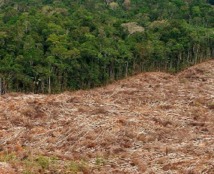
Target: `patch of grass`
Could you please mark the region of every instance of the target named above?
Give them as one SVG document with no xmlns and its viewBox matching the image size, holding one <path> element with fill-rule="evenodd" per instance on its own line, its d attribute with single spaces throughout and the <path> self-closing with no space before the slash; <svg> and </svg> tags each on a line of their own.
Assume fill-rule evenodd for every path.
<svg viewBox="0 0 214 174">
<path fill-rule="evenodd" d="M 5 154 L 1 154 L 0 157 L 0 162 L 9 162 L 13 161 L 17 159 L 16 155 L 13 153 L 3 153 Z"/>
<path fill-rule="evenodd" d="M 54 171 L 55 174 L 56 169 L 60 167 L 56 165 L 58 164 L 57 163 L 58 159 L 54 157 L 50 157 L 41 155 L 33 157 L 29 158 L 28 158 L 22 161 L 23 166 L 24 170 L 22 173 L 23 174 L 34 174 L 44 172 L 50 171 Z"/>
<path fill-rule="evenodd" d="M 75 174 L 79 172 L 82 172 L 87 173 L 88 169 L 88 168 L 87 164 L 83 161 L 75 162 L 77 161 L 72 161 L 68 166 L 68 172 L 72 173 L 70 174 Z"/>
<path fill-rule="evenodd" d="M 95 164 L 98 166 L 103 166 L 106 162 L 104 161 L 106 160 L 101 157 L 97 157 L 95 161 Z"/>
<path fill-rule="evenodd" d="M 38 156 L 36 160 L 36 161 L 39 165 L 40 167 L 41 165 L 42 169 L 48 169 L 51 163 L 51 159 L 49 157 L 43 156 Z"/>
<path fill-rule="evenodd" d="M 13 165 L 14 166 L 19 166 L 18 169 L 19 169 L 19 173 L 24 174 L 30 174 L 47 173 L 62 174 L 60 173 L 72 174 L 76 174 L 80 172 L 80 173 L 89 174 L 89 169 L 90 169 L 88 165 L 85 161 L 81 160 L 82 161 L 67 161 L 61 160 L 55 157 L 51 157 L 42 155 L 30 155 L 25 158 L 24 158 L 20 156 L 20 157 L 13 153 L 9 153 L 5 152 L 5 153 L 0 154 L 0 162 L 5 162 Z M 103 163 L 100 160 L 99 164 Z"/>
</svg>

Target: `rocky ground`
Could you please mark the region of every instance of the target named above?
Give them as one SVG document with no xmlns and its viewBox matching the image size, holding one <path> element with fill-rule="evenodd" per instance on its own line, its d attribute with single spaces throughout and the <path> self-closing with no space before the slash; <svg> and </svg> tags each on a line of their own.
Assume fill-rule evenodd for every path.
<svg viewBox="0 0 214 174">
<path fill-rule="evenodd" d="M 159 72 L 145 73 L 119 81 L 104 87 L 86 91 L 66 92 L 62 94 L 52 95 L 19 94 L 15 93 L 7 94 L 0 97 L 0 174 L 35 174 L 39 173 L 44 174 L 78 173 L 91 174 L 168 174 L 182 174 L 214 173 L 214 61 L 212 60 L 192 67 L 176 75 L 172 75 Z"/>
</svg>

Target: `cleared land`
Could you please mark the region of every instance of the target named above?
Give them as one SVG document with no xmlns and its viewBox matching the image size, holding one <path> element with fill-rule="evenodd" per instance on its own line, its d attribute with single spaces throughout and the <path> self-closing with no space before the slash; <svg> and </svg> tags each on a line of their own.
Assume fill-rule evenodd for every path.
<svg viewBox="0 0 214 174">
<path fill-rule="evenodd" d="M 86 91 L 68 92 L 57 95 L 45 95 L 7 94 L 0 97 L 0 173 L 26 173 L 63 173 L 124 174 L 159 173 L 157 174 L 174 173 L 194 174 L 201 173 L 214 174 L 214 61 L 212 60 L 190 68 L 174 76 L 162 72 L 145 73 L 125 79 L 104 87 Z"/>
</svg>

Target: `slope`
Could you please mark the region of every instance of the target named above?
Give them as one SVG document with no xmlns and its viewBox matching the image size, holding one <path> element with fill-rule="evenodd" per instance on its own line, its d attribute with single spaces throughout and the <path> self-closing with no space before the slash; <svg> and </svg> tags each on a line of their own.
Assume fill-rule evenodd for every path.
<svg viewBox="0 0 214 174">
<path fill-rule="evenodd" d="M 188 69 L 174 76 L 169 74 L 159 72 L 145 73 L 125 79 L 104 87 L 86 91 L 68 92 L 57 95 L 30 95 L 14 93 L 3 95 L 0 99 L 0 158 L 3 174 L 5 165 L 11 169 L 11 173 L 99 173 L 103 174 L 111 173 L 115 174 L 124 173 L 130 174 L 151 173 L 214 173 L 214 67 L 214 61 L 212 60 Z"/>
</svg>

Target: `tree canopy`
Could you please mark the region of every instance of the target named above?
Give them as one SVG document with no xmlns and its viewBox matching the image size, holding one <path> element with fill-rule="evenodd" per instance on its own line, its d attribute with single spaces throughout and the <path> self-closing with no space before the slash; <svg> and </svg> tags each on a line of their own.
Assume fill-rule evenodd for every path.
<svg viewBox="0 0 214 174">
<path fill-rule="evenodd" d="M 67 0 L 8 0 L 0 2 L 0 94 L 9 91 L 43 93 L 55 93 L 70 90 L 90 88 L 105 84 L 111 81 L 123 78 L 130 75 L 144 71 L 159 70 L 174 72 L 214 56 L 214 12 L 213 1 L 201 0 L 96 0 L 79 0 L 75 1 Z"/>
</svg>

